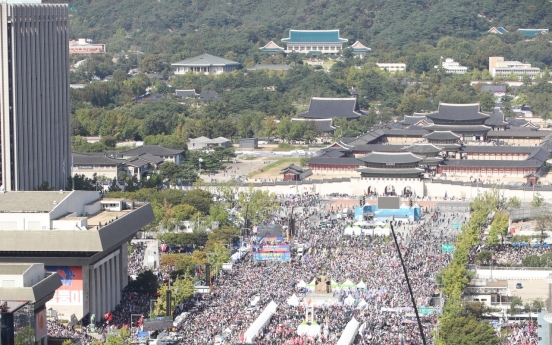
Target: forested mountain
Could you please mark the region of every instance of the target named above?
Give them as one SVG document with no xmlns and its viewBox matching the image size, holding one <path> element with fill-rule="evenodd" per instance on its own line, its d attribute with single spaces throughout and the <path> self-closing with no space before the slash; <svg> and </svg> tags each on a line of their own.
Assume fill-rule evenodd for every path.
<svg viewBox="0 0 552 345">
<path fill-rule="evenodd" d="M 519 28 L 548 28 L 552 18 L 552 3 L 544 0 L 304 0 L 157 0 L 69 0 L 71 15 L 70 29 L 72 38 L 85 37 L 108 43 L 108 51 L 115 52 L 134 46 L 147 53 L 169 54 L 172 61 L 206 51 L 218 55 L 224 55 L 231 50 L 242 61 L 247 57 L 258 53 L 257 48 L 271 40 L 277 42 L 288 34 L 288 29 L 340 29 L 342 37 L 348 38 L 351 45 L 356 39 L 373 48 L 413 49 L 411 45 L 423 42 L 435 44 L 442 37 L 449 36 L 467 39 L 479 39 L 492 26 L 502 26 L 512 32 Z M 58 0 L 46 0 L 53 3 Z"/>
</svg>

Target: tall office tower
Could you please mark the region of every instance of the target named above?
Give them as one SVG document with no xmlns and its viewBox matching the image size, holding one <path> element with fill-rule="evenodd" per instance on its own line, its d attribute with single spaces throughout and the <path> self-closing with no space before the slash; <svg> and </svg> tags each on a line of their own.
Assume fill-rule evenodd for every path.
<svg viewBox="0 0 552 345">
<path fill-rule="evenodd" d="M 56 190 L 64 189 L 70 174 L 71 162 L 69 88 L 68 7 L 63 4 L 41 4 L 39 0 L 4 0 L 0 5 L 0 106 L 1 184 L 5 191 L 23 191 L 35 189 L 44 182 L 48 182 L 50 186 Z"/>
</svg>

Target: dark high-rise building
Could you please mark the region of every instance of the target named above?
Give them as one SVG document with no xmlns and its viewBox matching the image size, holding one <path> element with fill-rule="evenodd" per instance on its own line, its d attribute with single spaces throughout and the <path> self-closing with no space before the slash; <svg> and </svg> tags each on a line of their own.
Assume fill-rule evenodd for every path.
<svg viewBox="0 0 552 345">
<path fill-rule="evenodd" d="M 36 0 L 9 1 L 0 4 L 0 106 L 1 184 L 6 191 L 18 191 L 33 190 L 46 181 L 55 190 L 64 189 L 70 174 L 71 163 L 70 140 L 69 74 L 68 33 L 68 6 L 61 4 L 42 4 Z"/>
</svg>

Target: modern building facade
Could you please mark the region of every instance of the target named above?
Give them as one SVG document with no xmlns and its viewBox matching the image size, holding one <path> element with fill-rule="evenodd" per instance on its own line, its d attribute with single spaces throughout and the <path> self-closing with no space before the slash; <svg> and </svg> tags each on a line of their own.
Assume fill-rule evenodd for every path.
<svg viewBox="0 0 552 345">
<path fill-rule="evenodd" d="M 68 9 L 66 4 L 42 4 L 23 0 L 18 3 L 0 3 L 0 111 L 1 127 L 0 133 L 2 177 L 1 182 L 4 190 L 11 191 L 33 190 L 45 181 L 56 190 L 65 188 L 70 173 L 71 163 L 70 138 Z"/>
<path fill-rule="evenodd" d="M 106 51 L 105 44 L 96 43 L 89 39 L 80 38 L 77 40 L 73 40 L 69 41 L 69 54 L 104 54 Z"/>
<path fill-rule="evenodd" d="M 385 70 L 389 72 L 405 72 L 406 70 L 406 64 L 404 63 L 376 63 L 376 64 L 381 70 Z"/>
<path fill-rule="evenodd" d="M 54 297 L 56 290 L 62 286 L 62 281 L 59 274 L 46 272 L 44 265 L 39 263 L 30 264 L 26 263 L 8 264 L 0 263 L 0 344 L 5 345 L 32 343 L 39 345 L 48 345 L 46 304 Z M 32 333 L 34 333 L 34 341 L 24 341 Z"/>
<path fill-rule="evenodd" d="M 467 73 L 467 68 L 466 66 L 462 66 L 457 62 L 450 58 L 446 58 L 444 62 L 441 63 L 441 66 L 446 73 L 453 74 L 463 74 Z"/>
<path fill-rule="evenodd" d="M 511 75 L 514 75 L 521 79 L 526 76 L 533 78 L 541 73 L 540 68 L 532 67 L 531 64 L 528 64 L 517 61 L 505 61 L 503 57 L 489 57 L 489 70 L 492 76 L 507 77 Z"/>
<path fill-rule="evenodd" d="M 51 301 L 46 306 L 57 312 L 59 318 L 68 319 L 75 315 L 77 321 L 87 316 L 94 316 L 98 321 L 105 313 L 114 309 L 121 299 L 121 292 L 128 283 L 127 244 L 140 229 L 154 220 L 154 215 L 150 204 L 118 199 L 102 199 L 99 192 L 89 191 L 55 192 L 43 191 L 39 192 L 0 192 L 0 263 L 42 263 L 46 272 L 58 272 L 62 279 L 62 286 L 57 289 Z"/>
</svg>

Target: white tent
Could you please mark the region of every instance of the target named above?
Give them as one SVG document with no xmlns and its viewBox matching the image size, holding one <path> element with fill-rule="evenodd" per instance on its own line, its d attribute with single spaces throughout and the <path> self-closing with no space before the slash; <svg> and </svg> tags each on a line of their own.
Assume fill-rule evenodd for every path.
<svg viewBox="0 0 552 345">
<path fill-rule="evenodd" d="M 353 342 L 355 337 L 358 332 L 360 324 L 360 322 L 358 321 L 353 317 L 346 326 L 338 342 L 337 341 L 337 345 L 351 345 Z"/>
<path fill-rule="evenodd" d="M 348 227 L 344 229 L 344 235 L 349 235 L 349 236 L 353 234 L 353 229 L 352 227 Z"/>
<path fill-rule="evenodd" d="M 359 226 L 368 226 L 371 224 L 365 221 L 358 221 L 356 222 L 352 225 Z"/>
<path fill-rule="evenodd" d="M 299 304 L 299 298 L 294 294 L 289 298 L 287 300 L 288 305 L 294 306 L 298 306 Z"/>
<path fill-rule="evenodd" d="M 357 288 L 362 289 L 366 289 L 367 286 L 366 285 L 363 281 L 360 281 L 356 286 Z"/>
<path fill-rule="evenodd" d="M 341 285 L 342 288 L 355 288 L 356 286 L 350 279 L 346 279 Z"/>
<path fill-rule="evenodd" d="M 407 203 L 402 203 L 400 206 L 401 209 L 405 208 L 409 208 L 409 205 L 405 204 Z"/>
<path fill-rule="evenodd" d="M 307 286 L 306 282 L 303 280 L 302 280 L 297 284 L 297 288 L 306 288 Z"/>
<path fill-rule="evenodd" d="M 367 306 L 367 302 L 363 299 L 361 299 L 358 304 L 357 307 L 357 308 L 362 310 L 363 309 Z"/>
<path fill-rule="evenodd" d="M 244 342 L 249 343 L 253 343 L 256 336 L 260 334 L 260 333 L 269 322 L 272 316 L 276 312 L 277 304 L 273 301 L 271 301 L 259 316 L 251 325 L 244 334 Z"/>
<path fill-rule="evenodd" d="M 355 298 L 353 297 L 349 294 L 347 298 L 345 298 L 344 303 L 346 305 L 353 305 L 355 301 Z"/>
<path fill-rule="evenodd" d="M 316 321 L 311 324 L 310 326 L 304 321 L 298 326 L 297 330 L 297 334 L 301 336 L 306 335 L 310 337 L 319 336 L 321 333 L 321 327 Z"/>
<path fill-rule="evenodd" d="M 362 233 L 362 228 L 358 227 L 354 227 L 353 230 L 353 234 L 356 236 L 360 236 Z"/>
</svg>

